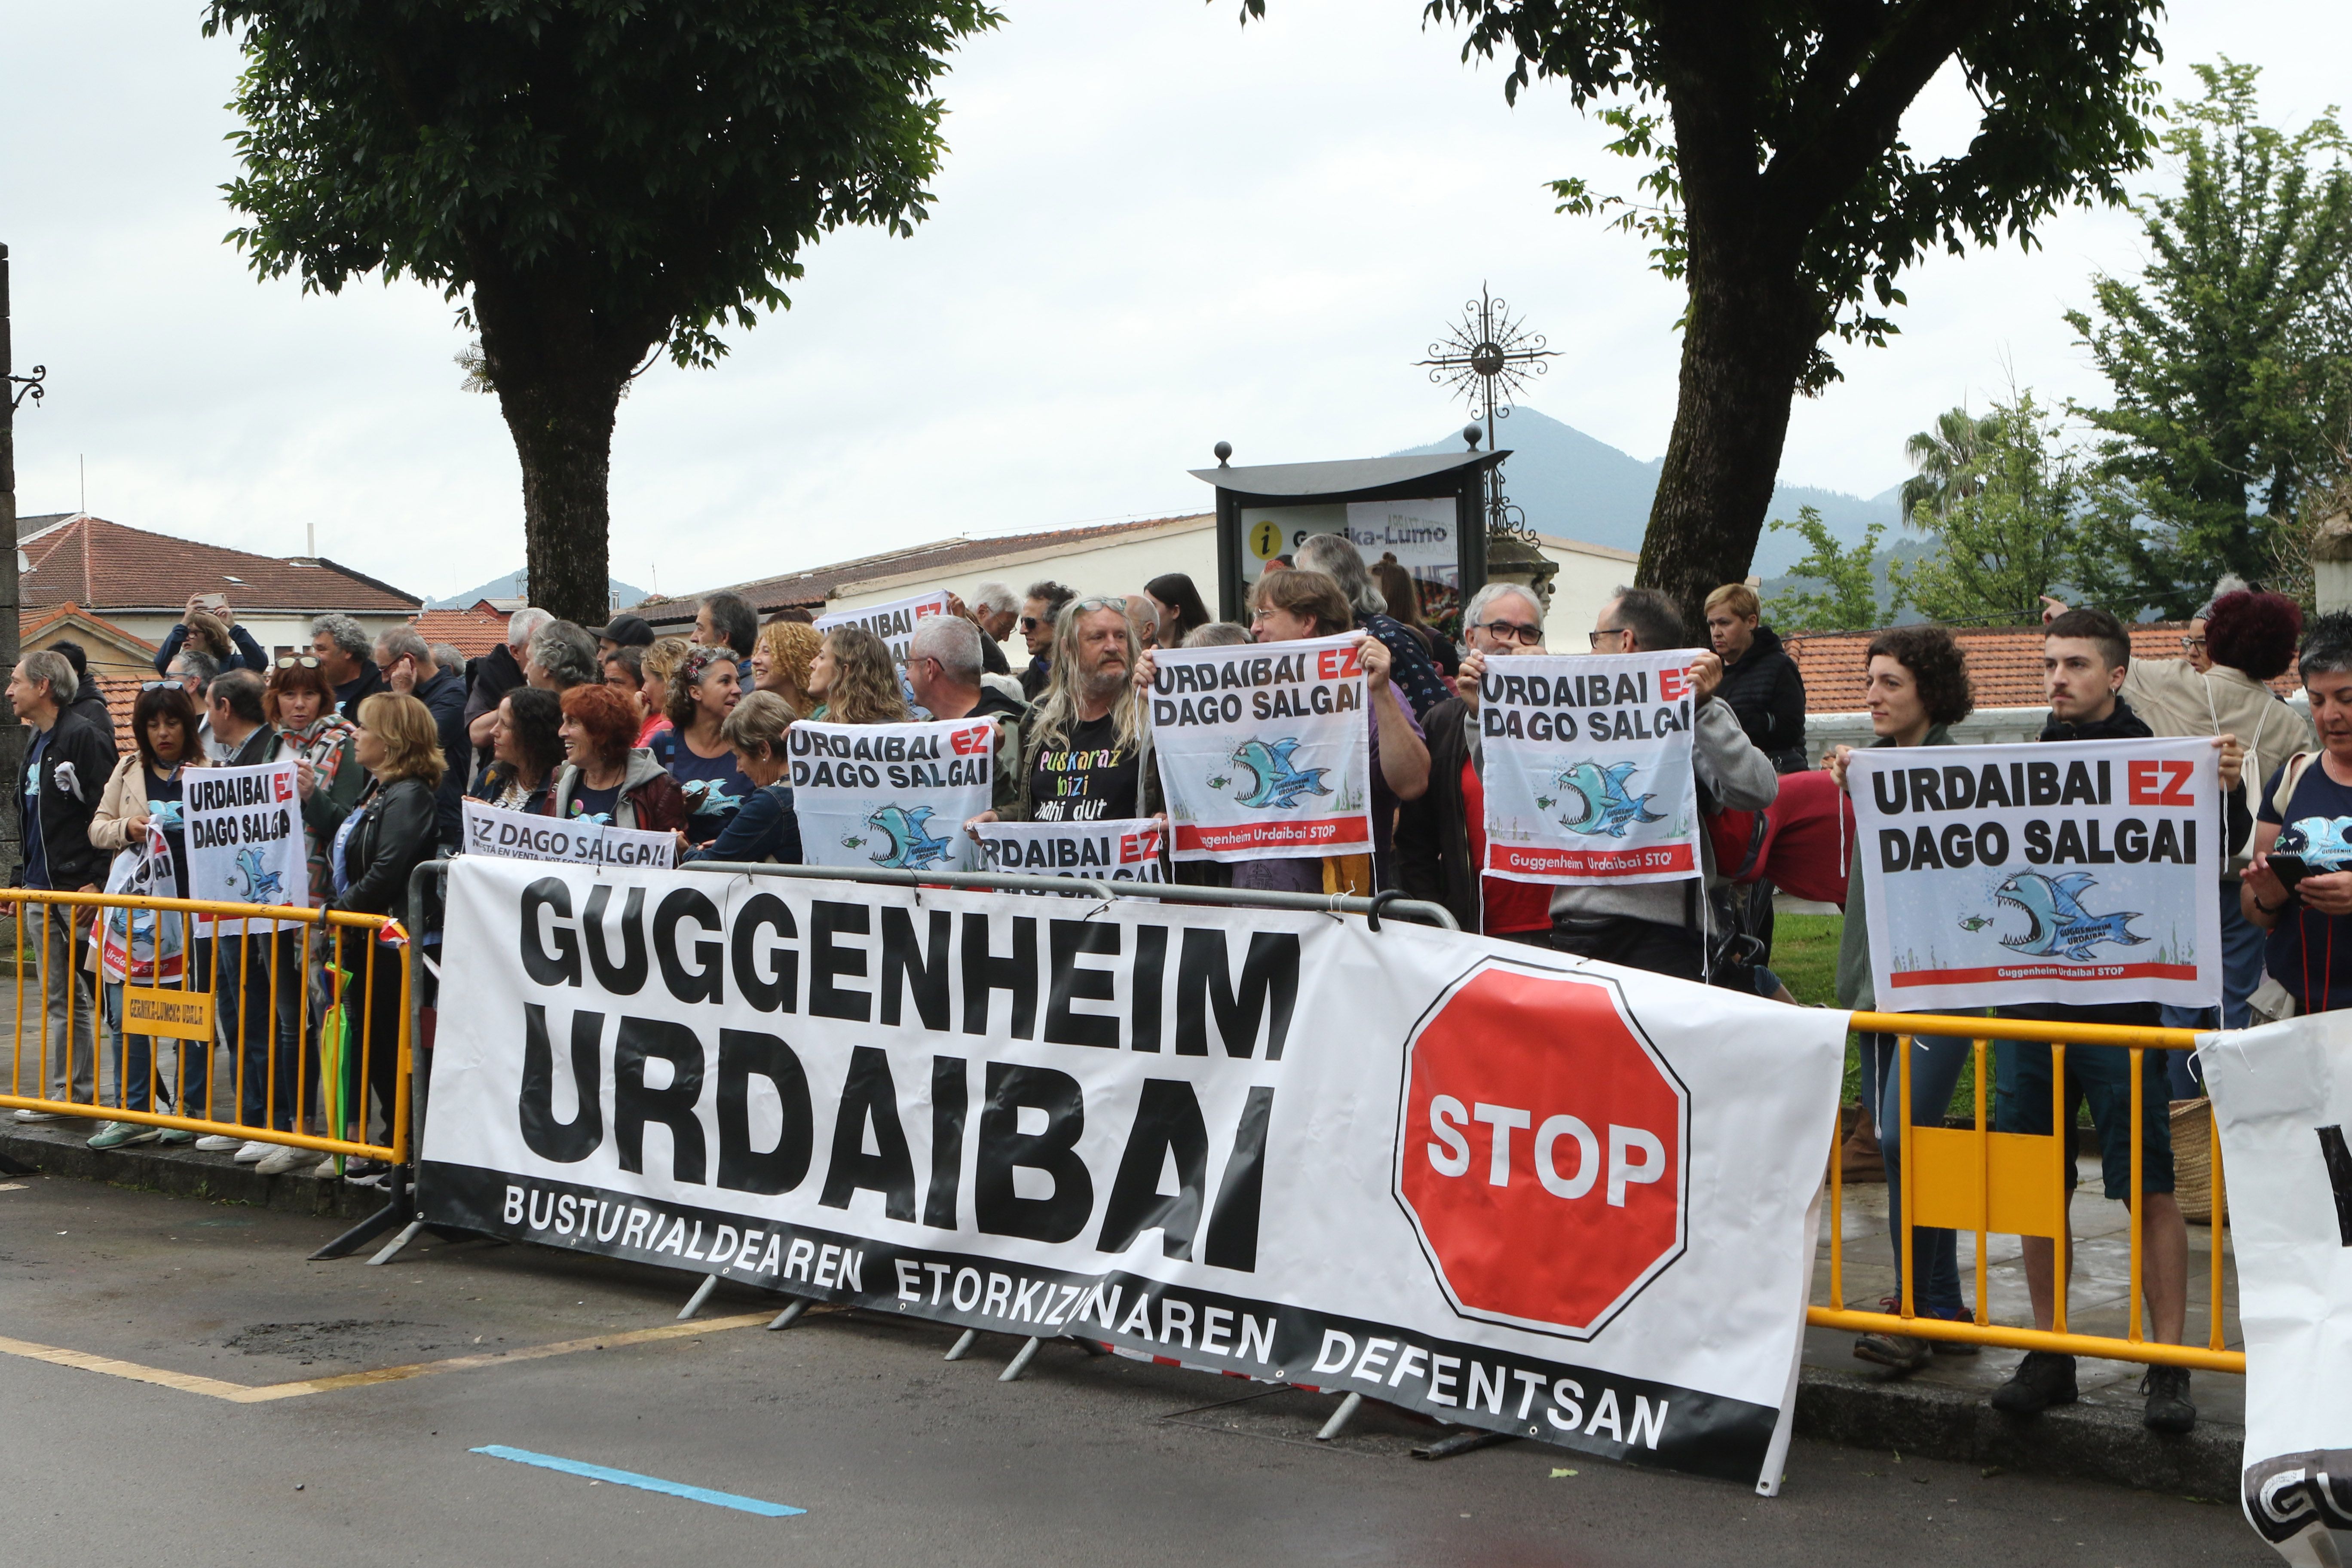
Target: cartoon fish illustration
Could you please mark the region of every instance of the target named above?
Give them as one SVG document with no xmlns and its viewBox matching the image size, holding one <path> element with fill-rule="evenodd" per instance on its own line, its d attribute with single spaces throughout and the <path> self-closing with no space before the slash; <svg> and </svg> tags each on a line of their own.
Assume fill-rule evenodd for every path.
<svg viewBox="0 0 2352 1568">
<path fill-rule="evenodd" d="M 855 848 L 862 847 L 864 843 L 867 841 L 866 837 L 862 836 L 845 837 L 840 842 L 844 847 Z"/>
<path fill-rule="evenodd" d="M 2352 866 L 2352 817 L 2329 818 L 2315 816 L 2295 820 L 2282 831 L 2273 851 L 2273 857 L 2295 858 L 2315 873 L 2333 872 Z"/>
<path fill-rule="evenodd" d="M 257 849 L 247 848 L 239 851 L 236 859 L 236 870 L 245 881 L 242 901 L 262 904 L 280 904 L 286 901 L 281 877 L 276 872 L 264 870 L 260 853 Z"/>
<path fill-rule="evenodd" d="M 1549 810 L 1555 803 L 1554 798 L 1538 795 L 1535 800 L 1535 804 L 1538 810 Z"/>
<path fill-rule="evenodd" d="M 2110 942 L 2124 945 L 2139 945 L 2148 939 L 2130 932 L 2126 922 L 2141 916 L 2139 911 L 2091 912 L 2080 902 L 2082 895 L 2096 885 L 2095 877 L 2084 872 L 2068 873 L 2053 879 L 2037 872 L 2022 871 L 2011 875 L 1992 891 L 1994 899 L 2026 912 L 2032 923 L 2024 933 L 2000 938 L 2003 946 L 2034 956 L 2059 957 L 2078 963 L 2092 959 L 2097 943 Z"/>
<path fill-rule="evenodd" d="M 918 806 L 910 812 L 894 804 L 878 808 L 865 820 L 866 825 L 887 837 L 887 850 L 868 858 L 877 865 L 887 868 L 924 868 L 949 859 L 952 848 L 949 839 L 929 834 L 927 825 L 934 814 L 931 806 Z"/>
<path fill-rule="evenodd" d="M 1569 799 L 1570 812 L 1556 819 L 1571 832 L 1622 837 L 1629 825 L 1664 820 L 1663 814 L 1649 813 L 1647 805 L 1654 794 L 1630 795 L 1624 786 L 1637 765 L 1631 762 L 1621 762 L 1605 768 L 1595 763 L 1584 760 L 1557 775 L 1555 783 Z"/>
<path fill-rule="evenodd" d="M 1207 786 L 1213 790 L 1221 790 L 1230 785 L 1231 780 L 1229 776 L 1221 775 L 1206 781 Z"/>
<path fill-rule="evenodd" d="M 1958 923 L 1961 929 L 1972 932 L 1982 930 L 1992 923 L 1990 917 L 1973 913 L 1960 920 Z"/>
<path fill-rule="evenodd" d="M 1328 768 L 1297 768 L 1291 760 L 1299 743 L 1296 738 L 1285 738 L 1271 744 L 1253 737 L 1237 747 L 1230 760 L 1251 773 L 1251 786 L 1240 803 L 1248 807 L 1296 808 L 1302 795 L 1329 795 L 1334 792 L 1323 783 Z"/>
<path fill-rule="evenodd" d="M 737 809 L 741 804 L 740 798 L 726 792 L 720 780 L 697 779 L 681 781 L 681 791 L 690 804 L 693 814 L 698 816 L 720 814 Z"/>
</svg>

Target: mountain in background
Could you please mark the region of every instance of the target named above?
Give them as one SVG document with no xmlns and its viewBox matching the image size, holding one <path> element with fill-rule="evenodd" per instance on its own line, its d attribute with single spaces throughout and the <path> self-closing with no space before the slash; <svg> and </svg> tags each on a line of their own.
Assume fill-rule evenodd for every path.
<svg viewBox="0 0 2352 1568">
<path fill-rule="evenodd" d="M 1538 532 L 1639 552 L 1664 458 L 1643 461 L 1523 405 L 1497 423 L 1497 442 L 1512 455 L 1505 461 L 1505 490 Z M 1870 498 L 1784 482 L 1776 487 L 1767 517 L 1794 520 L 1802 506 L 1814 506 L 1832 533 L 1843 542 L 1858 544 L 1871 521 L 1885 523 L 1891 536 L 1899 521 L 1898 486 Z M 1750 571 L 1765 579 L 1783 574 L 1805 552 L 1794 534 L 1768 530 L 1760 537 Z M 1398 455 L 1434 455 L 1465 449 L 1458 433 Z"/>
<path fill-rule="evenodd" d="M 525 574 L 519 570 L 448 598 L 428 601 L 426 608 L 440 609 L 465 608 L 484 598 L 499 599 L 518 596 L 518 585 Z M 618 609 L 636 605 L 646 597 L 646 590 L 627 584 L 615 578 L 608 578 L 610 603 Z"/>
</svg>

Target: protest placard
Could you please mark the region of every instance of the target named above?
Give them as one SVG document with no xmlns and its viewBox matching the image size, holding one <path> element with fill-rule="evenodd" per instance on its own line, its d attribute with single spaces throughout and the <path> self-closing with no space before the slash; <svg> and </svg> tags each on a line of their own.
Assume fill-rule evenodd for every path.
<svg viewBox="0 0 2352 1568">
<path fill-rule="evenodd" d="M 1517 881 L 1584 884 L 1658 882 L 1696 877 L 1700 870 L 1700 824 L 1692 757 L 1692 699 L 1685 673 L 1701 650 L 1678 649 L 1585 657 L 1517 656 L 1488 660 L 1480 690 L 1488 874 Z"/>
<path fill-rule="evenodd" d="M 1367 852 L 1372 842 L 1370 811 L 1370 746 L 1365 679 L 1352 636 L 1271 644 L 1157 651 L 1149 703 L 1154 746 L 1173 837 L 1172 858 L 1181 860 L 1240 860 Z"/>
<path fill-rule="evenodd" d="M 676 836 L 672 833 L 626 829 L 582 819 L 560 819 L 508 810 L 469 797 L 463 803 L 465 847 L 467 852 L 500 855 L 509 858 L 595 865 L 627 865 L 665 868 L 674 864 Z"/>
<path fill-rule="evenodd" d="M 183 812 L 188 852 L 184 876 L 188 897 L 194 900 L 296 907 L 309 903 L 310 881 L 293 760 L 285 760 L 247 767 L 188 769 L 183 775 Z M 257 921 L 232 924 L 227 934 L 261 934 L 278 928 L 278 921 Z"/>
<path fill-rule="evenodd" d="M 902 724 L 847 725 L 803 721 L 787 731 L 786 747 L 805 864 L 845 868 L 959 871 L 971 869 L 977 858 L 963 824 L 991 807 L 995 722 L 984 718 Z"/>
<path fill-rule="evenodd" d="M 1161 853 L 1163 832 L 1156 819 L 1140 818 L 1033 824 L 984 823 L 976 832 L 980 870 L 1101 880 L 1163 881 Z"/>
<path fill-rule="evenodd" d="M 2221 967 L 2218 889 L 2222 827 L 2213 743 L 2204 738 L 1855 751 L 1848 764 L 1877 1000 L 1889 1010 L 1948 1011 L 2008 1004 L 2149 1002 L 2197 1008 L 2220 1003 Z"/>
</svg>

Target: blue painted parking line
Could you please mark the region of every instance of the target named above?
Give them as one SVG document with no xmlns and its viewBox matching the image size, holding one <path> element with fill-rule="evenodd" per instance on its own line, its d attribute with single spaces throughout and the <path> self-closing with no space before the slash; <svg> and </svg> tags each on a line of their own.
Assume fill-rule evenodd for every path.
<svg viewBox="0 0 2352 1568">
<path fill-rule="evenodd" d="M 603 1481 L 614 1483 L 768 1517 L 785 1517 L 805 1513 L 805 1509 L 715 1490 L 575 1460 L 523 1450 L 503 1445 L 488 1445 L 469 1451 Z"/>
</svg>

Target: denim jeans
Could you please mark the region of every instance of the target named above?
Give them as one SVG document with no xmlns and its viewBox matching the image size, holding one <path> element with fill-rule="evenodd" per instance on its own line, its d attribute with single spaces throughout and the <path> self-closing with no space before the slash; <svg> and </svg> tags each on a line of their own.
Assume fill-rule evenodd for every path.
<svg viewBox="0 0 2352 1568">
<path fill-rule="evenodd" d="M 248 1127 L 292 1131 L 301 1112 L 299 1102 L 314 1089 L 316 1072 L 305 1068 L 306 1036 L 299 1030 L 304 1007 L 299 931 L 243 935 L 226 924 L 214 941 L 218 965 L 218 1013 L 236 1081 L 239 1121 Z"/>
<path fill-rule="evenodd" d="M 79 963 L 91 927 L 85 910 L 72 906 L 27 903 L 20 907 L 20 921 L 26 927 L 25 946 L 37 963 L 43 1007 L 35 1029 L 37 1042 L 28 1046 L 20 1038 L 19 1072 L 47 1057 L 47 1098 L 88 1105 L 101 1104 L 96 1026 L 97 1007 L 91 973 Z M 11 1089 L 15 1093 L 41 1095 L 44 1086 L 26 1080 Z"/>
<path fill-rule="evenodd" d="M 2168 1027 L 2205 1029 L 2246 1027 L 2251 1021 L 2249 999 L 2265 977 L 2266 933 L 2245 920 L 2241 909 L 2238 879 L 2225 879 L 2220 884 L 2223 988 L 2222 1005 L 2218 1009 L 2165 1005 L 2159 1008 L 2161 1023 Z M 2196 1099 L 2205 1092 L 2187 1051 L 2166 1052 L 2170 1099 Z"/>
<path fill-rule="evenodd" d="M 1861 1039 L 1865 1085 L 1876 1085 L 1874 1110 L 1887 1180 L 1890 1240 L 1899 1271 L 1904 1268 L 1901 1217 L 1901 1079 L 1893 1035 L 1866 1035 Z M 1959 1289 L 1956 1233 L 1948 1228 L 1913 1226 L 1910 1268 L 1914 1310 L 1920 1316 L 1956 1320 L 1969 1316 Z M 1970 1041 L 1956 1038 L 1914 1037 L 1910 1065 L 1911 1108 L 1909 1119 L 1915 1126 L 1940 1127 L 1961 1071 L 1971 1052 Z"/>
<path fill-rule="evenodd" d="M 182 1116 L 202 1116 L 205 1111 L 211 1052 L 209 1041 L 174 1040 L 179 1067 L 162 1069 L 156 1060 L 159 1042 L 154 1037 L 122 1033 L 123 982 L 109 981 L 104 984 L 104 1016 L 109 1036 L 110 1058 L 114 1062 L 121 1090 L 117 1103 L 123 1109 L 147 1112 L 160 1108 Z"/>
</svg>

